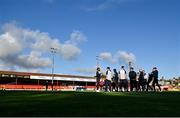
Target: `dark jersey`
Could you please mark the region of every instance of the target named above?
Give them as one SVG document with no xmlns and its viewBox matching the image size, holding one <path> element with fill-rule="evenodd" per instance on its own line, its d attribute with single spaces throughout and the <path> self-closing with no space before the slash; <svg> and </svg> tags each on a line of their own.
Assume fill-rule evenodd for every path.
<svg viewBox="0 0 180 118">
<path fill-rule="evenodd" d="M 118 74 L 119 73 L 115 72 L 113 77 L 113 81 L 118 82 L 119 76 L 118 78 Z"/>
<path fill-rule="evenodd" d="M 130 80 L 136 80 L 136 77 L 137 75 L 135 71 L 131 71 L 130 70 L 129 75 Z"/>
<path fill-rule="evenodd" d="M 158 70 L 156 70 L 152 72 L 154 79 L 158 79 Z"/>
<path fill-rule="evenodd" d="M 100 80 L 101 78 L 101 74 L 99 70 L 98 72 L 97 70 L 96 75 L 97 80 Z"/>
</svg>

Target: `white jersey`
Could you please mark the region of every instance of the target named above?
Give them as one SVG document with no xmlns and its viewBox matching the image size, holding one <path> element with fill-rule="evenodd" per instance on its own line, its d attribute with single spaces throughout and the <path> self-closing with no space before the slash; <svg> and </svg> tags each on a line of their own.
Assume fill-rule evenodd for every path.
<svg viewBox="0 0 180 118">
<path fill-rule="evenodd" d="M 122 80 L 126 79 L 126 71 L 123 69 L 121 69 L 119 73 L 119 78 Z"/>
<path fill-rule="evenodd" d="M 148 81 L 148 76 L 147 73 L 144 77 L 145 80 Z"/>
<path fill-rule="evenodd" d="M 109 70 L 108 70 L 106 75 L 106 79 L 111 81 L 112 76 L 112 72 Z"/>
<path fill-rule="evenodd" d="M 139 74 L 137 74 L 136 81 L 139 81 Z"/>
</svg>

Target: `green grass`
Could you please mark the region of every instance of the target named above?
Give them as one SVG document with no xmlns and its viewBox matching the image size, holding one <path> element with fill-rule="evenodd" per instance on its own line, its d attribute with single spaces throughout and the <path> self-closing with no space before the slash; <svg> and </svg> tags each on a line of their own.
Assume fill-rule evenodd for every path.
<svg viewBox="0 0 180 118">
<path fill-rule="evenodd" d="M 143 92 L 145 93 L 138 93 L 134 92 L 130 93 L 106 93 L 84 92 L 57 92 L 23 91 L 0 91 L 0 117 L 11 116 L 9 117 L 16 116 L 40 116 L 44 117 L 49 116 L 91 116 L 89 117 L 96 116 L 125 116 L 155 116 L 180 116 L 180 92 L 159 92 L 155 93 L 153 92 L 149 93 Z"/>
</svg>

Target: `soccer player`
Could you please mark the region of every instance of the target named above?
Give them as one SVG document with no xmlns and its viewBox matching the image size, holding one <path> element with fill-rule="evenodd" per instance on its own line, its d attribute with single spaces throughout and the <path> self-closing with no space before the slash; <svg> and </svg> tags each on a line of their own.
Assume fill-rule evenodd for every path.
<svg viewBox="0 0 180 118">
<path fill-rule="evenodd" d="M 112 73 L 110 67 L 107 67 L 106 75 L 105 86 L 105 92 L 110 91 L 111 91 L 111 85 Z M 108 89 L 109 87 L 109 91 Z"/>
<path fill-rule="evenodd" d="M 151 73 L 150 72 L 148 76 L 147 87 L 146 91 L 148 91 L 150 87 L 150 90 L 154 90 L 153 89 L 150 85 L 151 82 L 152 84 L 153 78 L 153 74 Z"/>
<path fill-rule="evenodd" d="M 100 88 L 100 82 L 102 75 L 100 71 L 100 68 L 98 66 L 96 73 L 96 91 L 99 92 L 100 92 L 99 86 Z"/>
<path fill-rule="evenodd" d="M 139 81 L 139 77 L 140 73 L 138 72 L 137 71 L 136 82 L 136 87 L 138 92 L 140 88 Z"/>
<path fill-rule="evenodd" d="M 161 88 L 158 82 L 158 71 L 156 67 L 154 67 L 153 70 L 152 75 L 153 73 L 153 77 L 154 81 L 153 79 L 153 85 L 154 91 L 156 91 L 155 86 L 155 84 L 158 86 L 160 91 L 161 91 Z"/>
<path fill-rule="evenodd" d="M 123 92 L 122 88 L 128 92 L 128 83 L 127 79 L 126 70 L 125 71 L 124 66 L 121 66 L 121 70 L 119 72 L 120 84 L 120 88 L 121 92 Z"/>
<path fill-rule="evenodd" d="M 134 89 L 135 87 L 137 92 L 136 78 L 137 76 L 136 72 L 135 72 L 133 67 L 131 67 L 130 70 L 129 74 L 130 82 L 130 91 L 133 91 L 133 87 Z"/>
<path fill-rule="evenodd" d="M 145 91 L 145 78 L 144 80 L 145 72 L 142 70 L 140 70 L 139 73 L 140 73 L 139 78 L 139 83 L 140 89 L 141 91 Z"/>
<path fill-rule="evenodd" d="M 112 83 L 113 88 L 117 93 L 118 90 L 118 79 L 119 81 L 118 73 L 116 69 L 113 69 L 114 72 L 113 77 L 113 85 Z"/>
</svg>

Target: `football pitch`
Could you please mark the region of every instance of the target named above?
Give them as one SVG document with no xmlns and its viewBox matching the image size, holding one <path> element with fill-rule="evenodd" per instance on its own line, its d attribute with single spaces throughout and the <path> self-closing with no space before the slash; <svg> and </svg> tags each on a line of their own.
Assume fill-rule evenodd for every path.
<svg viewBox="0 0 180 118">
<path fill-rule="evenodd" d="M 82 117 L 91 116 L 89 117 L 98 116 L 102 116 L 104 117 L 109 116 L 113 117 L 114 116 L 124 117 L 129 116 L 129 117 L 134 116 L 140 117 L 141 116 L 171 116 L 171 117 L 176 116 L 180 116 L 180 92 L 148 92 L 150 93 L 144 92 L 129 92 L 121 93 L 123 92 L 115 93 L 116 92 L 111 93 L 81 92 L 56 92 L 34 91 L 0 91 L 0 117 L 13 116 L 34 117 L 39 116 L 43 117 L 52 116 L 50 117 L 59 116 L 75 116 Z"/>
</svg>

